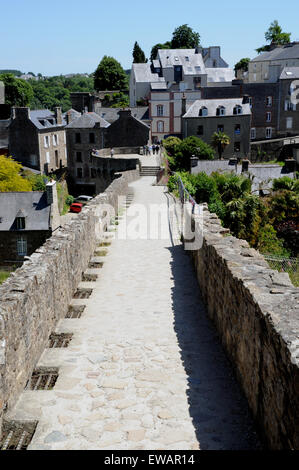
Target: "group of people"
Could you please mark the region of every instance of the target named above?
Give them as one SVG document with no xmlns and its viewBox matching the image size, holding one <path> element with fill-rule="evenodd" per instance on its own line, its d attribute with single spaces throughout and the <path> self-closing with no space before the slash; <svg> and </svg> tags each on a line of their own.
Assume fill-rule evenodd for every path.
<svg viewBox="0 0 299 470">
<path fill-rule="evenodd" d="M 160 149 L 160 145 L 158 144 L 153 144 L 151 145 L 146 145 L 143 147 L 143 151 L 144 155 L 153 155 L 157 154 L 158 156 Z"/>
</svg>

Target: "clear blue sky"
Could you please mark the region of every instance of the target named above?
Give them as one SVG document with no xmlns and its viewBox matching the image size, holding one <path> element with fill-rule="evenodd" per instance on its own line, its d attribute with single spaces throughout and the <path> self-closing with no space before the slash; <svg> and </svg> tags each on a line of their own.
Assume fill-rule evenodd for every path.
<svg viewBox="0 0 299 470">
<path fill-rule="evenodd" d="M 93 72 L 103 56 L 108 55 L 115 57 L 125 69 L 131 67 L 133 46 L 136 39 L 148 58 L 152 45 L 170 40 L 175 27 L 186 23 L 200 34 L 202 46 L 220 45 L 223 57 L 232 67 L 241 57 L 256 57 L 255 49 L 265 43 L 264 34 L 273 20 L 277 19 L 284 32 L 292 32 L 291 40 L 299 40 L 299 0 L 282 1 L 278 0 L 225 0 L 154 0 L 148 1 L 124 0 L 52 0 L 48 1 L 34 0 L 0 0 L 1 34 L 0 69 L 18 69 L 24 72 L 30 71 L 47 75 Z"/>
</svg>

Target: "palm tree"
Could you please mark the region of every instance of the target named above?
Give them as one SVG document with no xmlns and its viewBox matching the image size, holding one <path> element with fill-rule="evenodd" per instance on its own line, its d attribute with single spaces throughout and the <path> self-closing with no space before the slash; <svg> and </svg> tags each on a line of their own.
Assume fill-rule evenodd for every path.
<svg viewBox="0 0 299 470">
<path fill-rule="evenodd" d="M 222 154 L 225 148 L 230 144 L 230 140 L 229 136 L 224 133 L 220 131 L 218 132 L 214 132 L 213 136 L 212 137 L 212 143 L 213 147 L 217 149 L 220 161 L 222 158 Z"/>
</svg>

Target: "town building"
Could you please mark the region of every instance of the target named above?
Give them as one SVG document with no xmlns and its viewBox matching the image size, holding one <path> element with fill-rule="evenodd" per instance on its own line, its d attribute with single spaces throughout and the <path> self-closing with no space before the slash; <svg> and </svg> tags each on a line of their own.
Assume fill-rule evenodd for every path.
<svg viewBox="0 0 299 470">
<path fill-rule="evenodd" d="M 201 98 L 203 88 L 212 86 L 223 87 L 230 86 L 234 78 L 234 71 L 228 68 L 228 64 L 221 58 L 219 47 L 187 49 L 159 49 L 156 58 L 152 63 L 140 64 L 133 64 L 130 79 L 130 106 L 136 106 L 140 100 L 149 103 L 149 117 L 151 121 L 151 138 L 152 142 L 160 141 L 170 135 L 182 136 L 181 121 L 182 98 L 184 94 L 187 100 L 187 107 L 191 105 L 194 101 Z"/>
<path fill-rule="evenodd" d="M 9 154 L 16 160 L 26 166 L 38 170 L 46 175 L 67 166 L 67 160 L 66 139 L 64 127 L 66 123 L 62 117 L 61 108 L 57 107 L 54 113 L 48 110 L 31 110 L 27 107 L 14 107 L 12 110 L 12 118 L 9 127 Z"/>
<path fill-rule="evenodd" d="M 269 83 L 277 82 L 282 72 L 285 67 L 299 67 L 299 42 L 294 42 L 284 45 L 280 45 L 274 44 L 270 46 L 270 50 L 260 54 L 249 62 L 248 71 L 248 77 L 247 79 L 249 83 Z"/>
<path fill-rule="evenodd" d="M 4 192 L 0 193 L 0 265 L 18 265 L 23 263 L 26 256 L 30 256 L 35 250 L 43 244 L 60 225 L 60 217 L 59 212 L 56 186 L 56 182 L 52 180 L 46 186 L 46 192 L 41 192 L 37 191 L 31 192 Z"/>
<path fill-rule="evenodd" d="M 224 149 L 223 158 L 238 157 L 243 158 L 249 156 L 250 146 L 251 112 L 249 103 L 244 102 L 241 97 L 236 99 L 196 100 L 182 117 L 183 125 L 183 137 L 196 136 L 211 146 L 212 137 L 215 132 L 222 132 L 229 136 L 230 144 Z"/>
</svg>

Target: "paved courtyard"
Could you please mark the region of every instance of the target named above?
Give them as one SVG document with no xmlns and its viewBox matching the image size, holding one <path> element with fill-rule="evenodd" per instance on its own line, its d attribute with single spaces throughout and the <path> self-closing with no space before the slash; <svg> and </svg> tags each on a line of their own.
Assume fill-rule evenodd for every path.
<svg viewBox="0 0 299 470">
<path fill-rule="evenodd" d="M 56 331 L 74 333 L 68 349 L 45 349 L 38 366 L 59 367 L 59 376 L 53 391 L 24 391 L 10 417 L 16 419 L 38 420 L 38 426 L 29 449 L 89 449 L 148 450 L 257 449 L 259 445 L 247 406 L 223 351 L 214 328 L 207 319 L 192 265 L 188 255 L 181 246 L 174 226 L 163 239 L 133 239 L 139 224 L 133 225 L 135 209 L 141 209 L 140 226 L 145 227 L 149 203 L 172 205 L 164 187 L 152 186 L 154 178 L 144 177 L 131 185 L 134 195 L 133 203 L 118 227 L 119 233 L 123 233 L 125 227 L 130 227 L 128 239 L 119 239 L 117 233 L 109 248 L 97 281 L 81 284 L 94 290 L 88 299 L 76 299 L 73 303 L 87 305 L 80 319 L 61 319 Z M 167 213 L 163 222 L 168 227 Z"/>
</svg>

